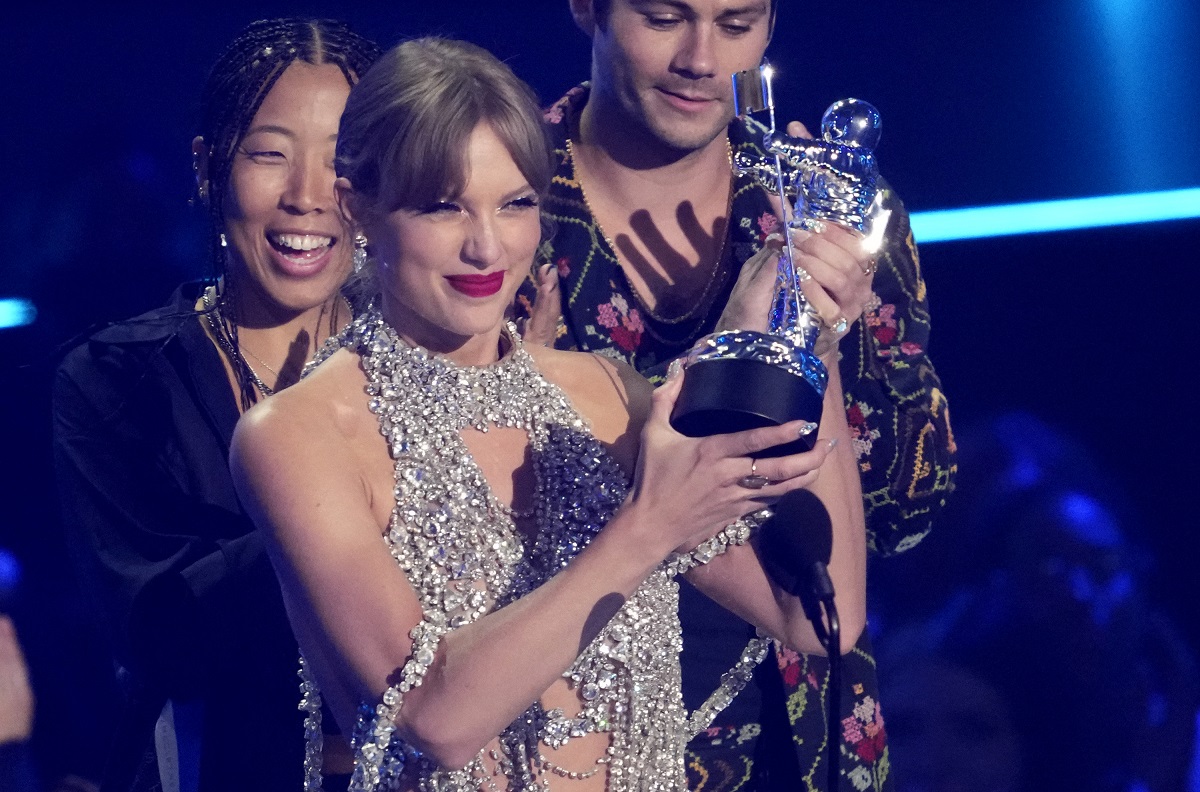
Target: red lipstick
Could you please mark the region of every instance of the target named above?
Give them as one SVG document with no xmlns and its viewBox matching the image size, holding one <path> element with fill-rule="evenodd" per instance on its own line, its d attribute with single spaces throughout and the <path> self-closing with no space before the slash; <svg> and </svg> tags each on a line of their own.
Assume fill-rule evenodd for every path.
<svg viewBox="0 0 1200 792">
<path fill-rule="evenodd" d="M 450 285 L 457 291 L 470 297 L 487 297 L 495 294 L 501 289 L 505 275 L 505 271 L 501 270 L 485 275 L 464 275 L 444 276 Z"/>
</svg>

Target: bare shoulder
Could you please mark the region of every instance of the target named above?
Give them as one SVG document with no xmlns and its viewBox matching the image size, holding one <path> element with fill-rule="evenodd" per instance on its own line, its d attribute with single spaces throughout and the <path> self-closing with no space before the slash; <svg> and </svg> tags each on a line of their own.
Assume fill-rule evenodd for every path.
<svg viewBox="0 0 1200 792">
<path fill-rule="evenodd" d="M 619 461 L 631 469 L 636 456 L 641 427 L 648 413 L 653 386 L 633 368 L 622 361 L 591 353 L 559 350 L 542 347 L 530 348 L 530 352 L 542 373 L 552 382 L 562 388 L 575 407 L 591 423 L 594 435 L 609 447 Z"/>
<path fill-rule="evenodd" d="M 257 506 L 269 507 L 286 501 L 301 502 L 313 494 L 313 483 L 340 486 L 363 479 L 363 446 L 372 449 L 381 442 L 364 391 L 365 380 L 355 355 L 342 349 L 316 370 L 311 376 L 252 407 L 239 421 L 232 441 L 230 463 L 239 492 L 254 512 Z"/>
<path fill-rule="evenodd" d="M 358 357 L 343 349 L 332 356 L 310 376 L 300 382 L 257 404 L 240 419 L 235 432 L 235 443 L 244 451 L 249 444 L 267 443 L 281 447 L 310 447 L 336 441 L 348 432 L 353 433 L 365 412 L 364 377 L 358 365 Z"/>
</svg>

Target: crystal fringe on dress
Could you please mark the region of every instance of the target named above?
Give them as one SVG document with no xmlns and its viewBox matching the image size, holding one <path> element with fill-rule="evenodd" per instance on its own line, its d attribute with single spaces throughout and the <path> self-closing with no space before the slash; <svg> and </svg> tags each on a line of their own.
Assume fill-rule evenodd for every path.
<svg viewBox="0 0 1200 792">
<path fill-rule="evenodd" d="M 421 684 L 443 636 L 529 593 L 566 566 L 609 521 L 626 496 L 626 477 L 561 390 L 540 375 L 511 325 L 505 329 L 510 350 L 495 365 L 465 368 L 403 342 L 374 309 L 362 315 L 323 351 L 321 360 L 346 345 L 361 355 L 370 403 L 394 459 L 395 502 L 385 542 L 420 600 L 423 618 L 411 631 L 412 652 L 399 677 L 377 705 L 363 704 L 351 739 L 356 759 L 350 790 L 392 789 L 403 782 L 424 791 L 455 792 L 497 788 L 496 776 L 504 775 L 507 790 L 540 790 L 552 774 L 576 779 L 607 772 L 609 790 L 684 790 L 683 747 L 745 684 L 766 648 L 753 642 L 710 700 L 689 721 L 683 709 L 678 655 L 682 647 L 675 576 L 747 540 L 758 516 L 735 523 L 690 553 L 673 555 L 648 577 L 563 675 L 579 696 L 581 711 L 573 718 L 535 702 L 499 735 L 499 750 L 484 750 L 463 769 L 443 769 L 396 735 L 394 723 L 407 692 Z M 528 433 L 537 483 L 534 507 L 521 515 L 537 526 L 529 543 L 517 529 L 513 510 L 496 499 L 460 435 L 468 427 L 485 432 L 492 427 L 517 427 Z M 321 790 L 321 694 L 303 658 L 300 665 L 307 737 L 305 790 Z M 609 734 L 610 746 L 591 768 L 563 768 L 547 759 L 542 746 L 556 748 L 592 732 Z"/>
</svg>

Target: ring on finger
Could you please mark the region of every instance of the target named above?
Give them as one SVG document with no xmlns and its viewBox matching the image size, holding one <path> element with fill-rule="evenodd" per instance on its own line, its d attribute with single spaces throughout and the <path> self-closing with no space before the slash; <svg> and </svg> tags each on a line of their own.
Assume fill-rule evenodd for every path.
<svg viewBox="0 0 1200 792">
<path fill-rule="evenodd" d="M 863 271 L 864 276 L 871 276 L 878 270 L 878 263 L 876 258 L 873 257 L 868 259 L 867 263 Z"/>
<path fill-rule="evenodd" d="M 761 489 L 771 482 L 767 477 L 761 475 L 756 473 L 757 461 L 752 458 L 751 465 L 750 474 L 739 479 L 738 485 L 745 488 L 755 490 Z"/>
<path fill-rule="evenodd" d="M 837 318 L 831 322 L 826 320 L 820 316 L 821 323 L 834 334 L 839 337 L 843 335 L 847 332 L 849 325 L 847 318 L 843 315 L 839 315 Z"/>
</svg>

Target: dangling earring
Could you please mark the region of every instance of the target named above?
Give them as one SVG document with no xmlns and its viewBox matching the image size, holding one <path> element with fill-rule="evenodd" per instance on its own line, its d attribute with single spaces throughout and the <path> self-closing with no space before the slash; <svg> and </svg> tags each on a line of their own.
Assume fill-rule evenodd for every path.
<svg viewBox="0 0 1200 792">
<path fill-rule="evenodd" d="M 219 234 L 219 244 L 221 248 L 227 248 L 228 244 L 227 239 L 223 232 Z"/>
<path fill-rule="evenodd" d="M 355 274 L 361 273 L 368 263 L 368 254 L 366 248 L 368 244 L 368 238 L 360 231 L 355 234 L 353 239 L 354 247 L 352 258 L 353 270 Z"/>
<path fill-rule="evenodd" d="M 209 183 L 207 178 L 201 180 L 200 175 L 200 156 L 194 152 L 193 157 L 192 168 L 197 182 L 196 193 L 196 197 L 202 202 L 206 202 L 208 197 Z M 190 198 L 189 203 L 195 203 Z"/>
</svg>

